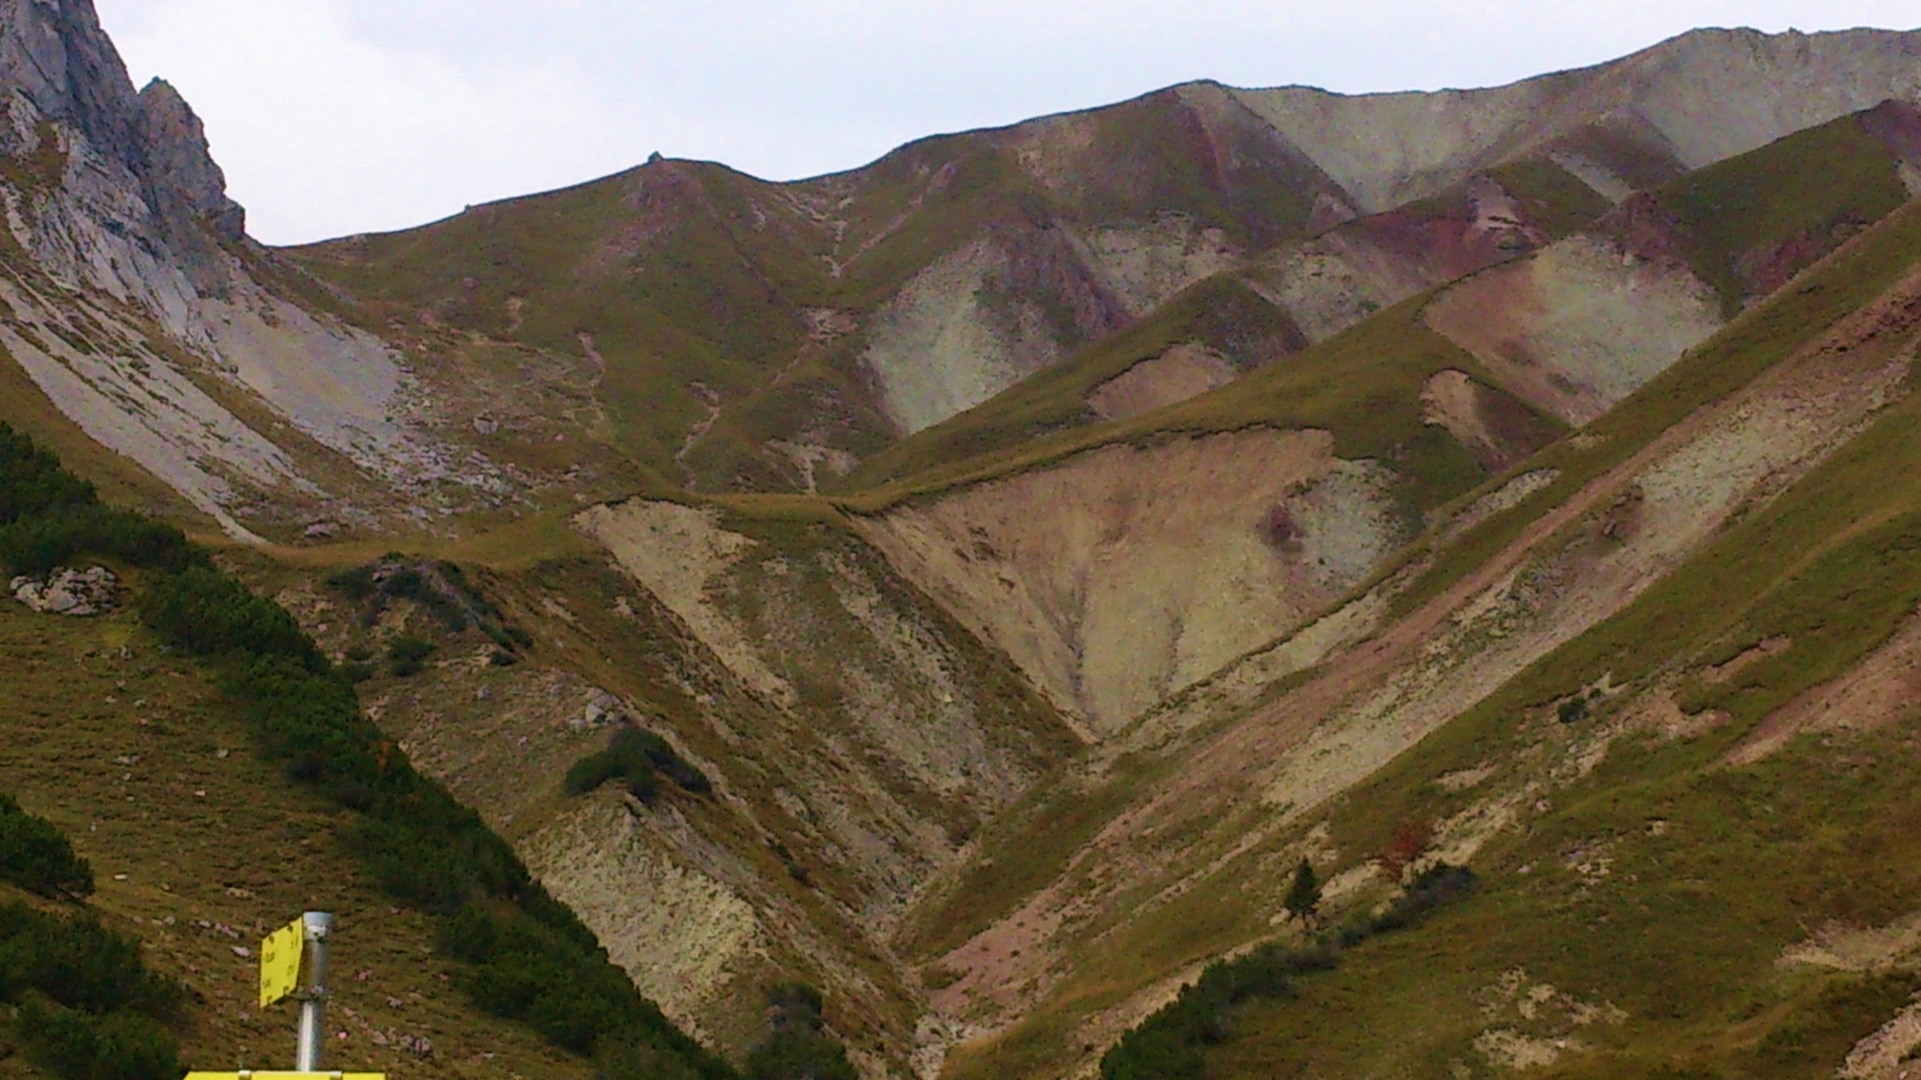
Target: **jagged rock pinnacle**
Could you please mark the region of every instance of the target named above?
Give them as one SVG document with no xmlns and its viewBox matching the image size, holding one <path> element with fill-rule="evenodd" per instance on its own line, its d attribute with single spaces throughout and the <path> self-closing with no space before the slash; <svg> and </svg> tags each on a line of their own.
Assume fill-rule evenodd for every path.
<svg viewBox="0 0 1921 1080">
<path fill-rule="evenodd" d="M 225 176 L 210 156 L 202 122 L 172 86 L 158 79 L 137 94 L 122 60 L 100 25 L 92 0 L 0 0 L 0 92 L 22 95 L 45 120 L 66 126 L 85 139 L 101 157 L 122 167 L 145 187 L 148 201 L 166 233 L 178 238 L 190 222 L 204 223 L 223 240 L 238 240 L 244 231 L 244 211 L 225 196 Z"/>
<path fill-rule="evenodd" d="M 245 234 L 245 210 L 227 197 L 225 175 L 211 156 L 202 121 L 170 83 L 156 78 L 140 92 L 141 130 L 145 147 L 149 181 L 165 202 L 168 196 L 178 200 L 179 205 L 208 224 L 221 238 L 235 242 Z M 156 207 L 165 214 L 169 207 Z"/>
</svg>

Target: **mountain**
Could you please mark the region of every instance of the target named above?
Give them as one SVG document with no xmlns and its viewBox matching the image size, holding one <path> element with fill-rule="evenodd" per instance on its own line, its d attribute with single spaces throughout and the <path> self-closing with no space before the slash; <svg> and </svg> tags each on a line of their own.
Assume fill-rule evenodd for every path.
<svg viewBox="0 0 1921 1080">
<path fill-rule="evenodd" d="M 4 0 L 0 20 L 9 237 L 0 239 L 0 418 L 55 450 L 109 498 L 179 523 L 294 616 L 394 751 L 473 810 L 670 1021 L 738 1064 L 796 1009 L 834 1034 L 864 1077 L 1407 1075 L 1894 1076 L 1917 1045 L 1909 663 L 1916 602 L 1908 376 L 1921 332 L 1921 33 L 1697 31 L 1612 63 L 1487 90 L 1361 96 L 1190 83 L 1115 106 L 916 142 L 858 171 L 776 185 L 709 163 L 662 160 L 574 188 L 479 207 L 422 228 L 276 251 L 248 239 L 191 109 L 163 82 L 136 93 L 85 0 Z M 575 1075 L 593 1067 L 429 984 L 423 994 L 461 1047 L 499 1041 L 522 1075 Z M 31 762 L 0 773 L 98 859 L 160 858 L 93 840 Z M 85 635 L 54 615 L 7 614 L 8 654 L 36 664 Z M 10 731 L 39 730 L 51 689 L 0 694 Z M 1285 906 L 1303 858 L 1325 883 L 1315 924 Z M 189 1048 L 242 1036 L 197 1004 Z"/>
</svg>

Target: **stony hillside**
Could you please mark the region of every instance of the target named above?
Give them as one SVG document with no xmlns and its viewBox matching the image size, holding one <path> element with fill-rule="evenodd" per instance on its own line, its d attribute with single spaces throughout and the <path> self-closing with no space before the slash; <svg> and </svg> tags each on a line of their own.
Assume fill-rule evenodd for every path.
<svg viewBox="0 0 1921 1080">
<path fill-rule="evenodd" d="M 798 1007 L 803 1042 L 824 1022 L 864 1077 L 1494 1075 L 1528 1067 L 1581 1075 L 1885 1075 L 1914 1048 L 1909 742 L 1908 370 L 1921 329 L 1921 37 L 1699 31 L 1610 64 L 1489 90 L 1357 97 L 1191 83 L 1112 107 L 918 142 L 852 173 L 775 185 L 708 163 L 659 160 L 581 187 L 488 205 L 419 229 L 276 252 L 249 241 L 190 108 L 163 82 L 136 93 L 85 0 L 0 0 L 0 188 L 10 212 L 0 243 L 0 417 L 55 448 L 114 501 L 156 510 L 220 545 L 220 563 L 290 609 L 396 751 L 475 810 L 671 1021 L 739 1065 Z M 119 918 L 166 853 L 114 841 L 81 762 L 70 786 L 43 781 L 70 744 L 118 737 L 92 728 L 0 743 L 0 778 L 128 876 L 96 901 Z M 1221 1001 L 1228 970 L 1153 1018 L 1210 964 L 1271 944 L 1310 946 L 1283 901 L 1304 856 L 1325 881 L 1323 929 L 1351 945 Z M 626 1076 L 453 1004 L 433 1015 L 473 1075 Z M 95 628 L 143 651 L 130 621 L 75 624 L 12 609 L 0 631 L 34 672 Z M 1417 921 L 1396 894 L 1436 861 L 1470 866 L 1480 885 Z M 0 696 L 10 731 L 42 730 L 52 690 L 30 683 Z M 208 993 L 188 1049 L 256 1037 Z M 379 948 L 445 947 L 423 920 Z M 234 825 L 229 862 L 276 835 Z M 234 878 L 229 900 L 295 896 Z M 317 824 L 303 848 L 353 854 Z M 401 1014 L 353 1007 L 389 1039 Z M 187 948 L 147 922 L 156 952 Z"/>
</svg>

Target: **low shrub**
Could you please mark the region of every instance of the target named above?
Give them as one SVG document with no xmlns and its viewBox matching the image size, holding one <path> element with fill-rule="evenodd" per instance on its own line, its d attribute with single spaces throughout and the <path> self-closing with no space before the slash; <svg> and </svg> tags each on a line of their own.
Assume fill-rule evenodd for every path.
<svg viewBox="0 0 1921 1080">
<path fill-rule="evenodd" d="M 498 606 L 470 581 L 463 568 L 453 562 L 426 560 L 394 553 L 370 564 L 334 573 L 326 579 L 328 586 L 344 597 L 362 604 L 361 624 L 373 627 L 393 600 L 407 599 L 435 618 L 449 633 L 458 634 L 473 626 L 481 630 L 501 648 L 510 650 L 533 644 L 530 637 L 516 628 L 503 625 L 504 615 Z"/>
<path fill-rule="evenodd" d="M 18 1030 L 31 1058 L 44 1069 L 68 1080 L 177 1080 L 181 1073 L 175 1041 L 160 1021 L 174 1016 L 185 993 L 179 984 L 144 967 L 138 942 L 107 930 L 89 916 L 58 916 L 18 904 L 0 906 L 0 997 L 17 1005 Z"/>
<path fill-rule="evenodd" d="M 595 1055 L 594 1080 L 701 1080 L 701 1076 L 673 1051 L 641 1038 L 625 1037 L 605 1042 Z"/>
<path fill-rule="evenodd" d="M 96 504 L 98 498 L 94 486 L 65 471 L 55 456 L 39 448 L 27 437 L 0 422 L 0 526 L 9 525 L 23 517 L 43 516 L 66 508 Z"/>
<path fill-rule="evenodd" d="M 1375 934 L 1408 928 L 1439 908 L 1467 896 L 1477 887 L 1478 877 L 1469 868 L 1440 863 L 1421 873 L 1390 905 L 1388 910 L 1373 920 L 1372 929 Z"/>
<path fill-rule="evenodd" d="M 663 774 L 683 790 L 702 795 L 711 792 L 711 783 L 703 772 L 683 758 L 660 736 L 638 728 L 622 727 L 614 733 L 607 748 L 580 760 L 566 773 L 565 786 L 568 793 L 576 796 L 588 793 L 613 780 L 621 780 L 634 796 L 649 804 L 657 797 L 660 788 L 655 774 Z"/>
<path fill-rule="evenodd" d="M 771 987 L 767 993 L 769 1032 L 751 1052 L 745 1068 L 746 1080 L 858 1080 L 858 1074 L 847 1057 L 844 1046 L 827 1032 L 823 1017 L 823 999 L 818 990 L 804 984 L 790 983 Z"/>
<path fill-rule="evenodd" d="M 436 650 L 436 646 L 431 642 L 413 635 L 403 635 L 391 640 L 388 649 L 390 669 L 395 676 L 405 678 L 417 674 L 424 669 L 425 662 Z"/>
<path fill-rule="evenodd" d="M 1590 709 L 1590 701 L 1588 696 L 1584 693 L 1562 701 L 1557 709 L 1557 716 L 1562 724 L 1574 724 L 1586 718 Z"/>
<path fill-rule="evenodd" d="M 106 929 L 90 916 L 60 917 L 14 903 L 0 908 L 0 996 L 15 998 L 29 991 L 40 993 L 63 1006 L 99 1015 L 130 1008 L 157 1017 L 171 1016 L 181 1000 L 182 988 L 175 982 L 144 967 L 138 941 Z"/>
<path fill-rule="evenodd" d="M 289 612 L 269 599 L 256 596 L 237 580 L 217 569 L 196 565 L 180 573 L 164 575 L 149 583 L 140 600 L 139 610 L 144 623 L 177 645 L 201 656 L 269 656 L 289 658 L 311 672 L 324 672 L 329 664 Z"/>
<path fill-rule="evenodd" d="M 19 1028 L 28 1046 L 29 1056 L 43 1068 L 67 1080 L 178 1080 L 184 1071 L 180 1063 L 177 1045 L 171 1034 L 153 1018 L 124 1010 L 99 1017 L 31 998 L 19 1010 Z"/>
<path fill-rule="evenodd" d="M 442 925 L 441 947 L 467 964 L 460 982 L 478 1006 L 497 1016 L 526 1021 L 558 1045 L 584 1053 L 595 1052 L 605 1066 L 633 1063 L 633 1058 L 672 1055 L 689 1076 L 722 1080 L 733 1073 L 673 1026 L 653 1004 L 634 993 L 625 973 L 605 961 L 604 952 L 577 952 L 572 943 L 557 939 L 555 930 L 517 910 L 488 905 L 469 905 Z"/>
<path fill-rule="evenodd" d="M 0 528 L 0 561 L 17 574 L 45 574 L 84 555 L 114 559 L 136 566 L 176 571 L 194 565 L 205 565 L 205 556 L 191 548 L 180 530 L 116 509 L 95 505 L 64 506 L 46 517 L 26 517 Z"/>
<path fill-rule="evenodd" d="M 69 841 L 52 823 L 24 811 L 13 798 L 0 793 L 0 880 L 48 898 L 77 897 L 90 894 L 95 886 L 90 865 L 75 853 Z"/>
</svg>

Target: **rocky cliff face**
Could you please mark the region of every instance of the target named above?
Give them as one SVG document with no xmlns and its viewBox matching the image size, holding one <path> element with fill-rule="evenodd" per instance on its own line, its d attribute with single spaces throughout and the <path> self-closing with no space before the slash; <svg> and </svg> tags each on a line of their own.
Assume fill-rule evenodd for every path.
<svg viewBox="0 0 1921 1080">
<path fill-rule="evenodd" d="M 174 88 L 159 79 L 137 94 L 117 53 L 101 27 L 90 0 L 10 0 L 0 11 L 0 86 L 12 91 L 9 110 L 22 143 L 33 141 L 17 130 L 46 123 L 65 137 L 64 152 L 102 171 L 105 184 L 120 189 L 136 221 L 117 220 L 119 226 L 142 225 L 149 239 L 160 238 L 176 260 L 204 275 L 217 269 L 200 235 L 207 232 L 215 242 L 239 242 L 245 235 L 245 211 L 226 196 L 224 174 L 211 157 L 201 121 Z M 6 146 L 10 156 L 38 148 Z"/>
<path fill-rule="evenodd" d="M 10 312 L 0 343 L 60 418 L 121 457 L 115 468 L 156 478 L 233 536 L 248 540 L 415 520 L 416 524 L 495 503 L 523 485 L 511 470 L 437 433 L 435 409 L 399 355 L 379 338 L 331 316 L 325 290 L 245 236 L 245 212 L 226 195 L 224 174 L 210 156 L 202 122 L 172 86 L 159 80 L 137 93 L 88 0 L 10 0 L 0 8 L 0 186 L 11 243 L 0 274 L 0 300 Z"/>
</svg>

